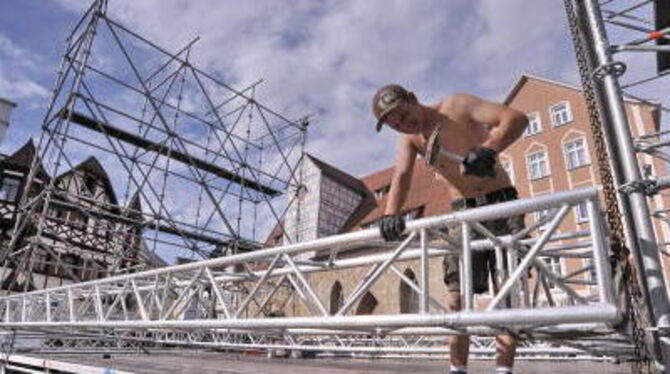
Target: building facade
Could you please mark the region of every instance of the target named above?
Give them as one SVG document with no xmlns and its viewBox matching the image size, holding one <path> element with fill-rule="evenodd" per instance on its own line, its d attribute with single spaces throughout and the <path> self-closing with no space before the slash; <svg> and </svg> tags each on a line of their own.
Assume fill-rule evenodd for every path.
<svg viewBox="0 0 670 374">
<path fill-rule="evenodd" d="M 1 291 L 17 292 L 58 286 L 70 283 L 102 278 L 125 271 L 132 271 L 166 265 L 163 261 L 148 250 L 142 238 L 144 224 L 139 196 L 134 196 L 126 206 L 120 206 L 108 175 L 96 158 L 90 157 L 72 168 L 57 176 L 50 176 L 42 166 L 33 143 L 29 141 L 17 151 L 0 159 L 0 248 L 7 252 L 15 229 L 20 201 L 24 197 L 29 200 L 40 194 L 47 183 L 52 183 L 56 186 L 47 206 L 35 206 L 12 247 L 21 250 L 21 256 L 10 257 L 6 267 L 0 267 Z M 37 167 L 31 188 L 27 188 L 29 173 L 34 161 Z"/>
<path fill-rule="evenodd" d="M 499 155 L 501 163 L 508 172 L 521 198 L 534 196 L 600 184 L 589 121 L 585 102 L 579 88 L 541 78 L 524 75 L 517 82 L 504 100 L 505 104 L 526 113 L 530 123 L 523 136 Z M 352 211 L 336 233 L 343 233 L 375 226 L 384 211 L 394 168 L 388 168 L 358 179 L 350 176 L 335 179 L 339 189 L 351 189 L 362 193 L 357 207 L 352 210 L 350 206 L 342 213 Z M 402 210 L 408 219 L 449 213 L 451 198 L 447 183 L 428 169 L 422 159 L 417 159 L 410 191 Z M 418 295 L 393 272 L 387 272 L 358 303 L 354 310 L 356 314 L 378 314 L 414 312 L 418 310 Z M 320 298 L 333 313 L 368 271 L 368 267 L 310 274 L 311 281 Z M 633 136 L 657 133 L 660 127 L 660 107 L 630 99 L 625 104 Z M 328 195 L 321 194 L 319 189 L 309 189 L 299 198 L 310 202 L 308 212 L 303 217 L 314 221 L 303 222 L 297 213 L 289 217 L 306 226 L 315 225 L 321 213 L 316 207 L 329 206 Z M 578 269 L 590 265 L 590 258 L 542 258 L 550 270 L 560 277 Z M 586 229 L 587 217 L 585 206 L 577 206 L 561 224 L 557 233 L 575 232 Z M 432 258 L 429 265 L 431 274 L 429 287 L 432 295 L 443 295 L 446 291 L 442 278 L 442 258 Z M 640 155 L 640 166 L 657 177 L 667 173 L 662 161 L 646 155 Z M 339 257 L 358 256 L 387 250 L 390 246 L 380 244 L 375 246 L 357 247 L 339 252 Z M 406 278 L 416 283 L 420 273 L 418 261 L 407 261 L 397 266 Z M 286 313 L 299 315 L 308 312 L 297 299 L 286 304 Z M 670 237 L 666 225 L 657 220 L 655 229 L 660 243 L 668 242 Z M 651 202 L 652 211 L 661 210 L 670 205 L 667 197 L 660 193 Z M 333 167 L 319 161 L 308 167 L 317 171 L 327 169 L 332 173 Z M 545 212 L 525 216 L 526 224 L 531 224 L 542 218 Z M 333 234 L 332 228 L 328 231 L 312 230 L 311 239 Z M 593 287 L 585 285 L 577 288 L 580 293 L 587 295 L 594 291 Z M 586 272 L 578 277 L 585 282 L 592 280 L 593 272 Z M 364 191 L 352 187 L 352 178 L 365 186 Z M 667 280 L 670 267 L 668 256 L 664 256 Z M 477 296 L 477 303 L 486 303 L 488 295 Z M 282 244 L 276 236 L 271 245 Z"/>
</svg>

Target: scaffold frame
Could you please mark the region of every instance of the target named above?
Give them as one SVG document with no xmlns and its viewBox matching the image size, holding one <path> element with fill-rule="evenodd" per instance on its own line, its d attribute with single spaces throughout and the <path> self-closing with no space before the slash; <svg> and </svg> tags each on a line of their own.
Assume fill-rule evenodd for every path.
<svg viewBox="0 0 670 374">
<path fill-rule="evenodd" d="M 264 232 L 282 224 L 287 208 L 298 201 L 290 197 L 300 189 L 300 174 L 295 172 L 304 151 L 308 123 L 305 117 L 292 121 L 258 101 L 259 80 L 243 89 L 235 89 L 220 78 L 197 67 L 191 56 L 198 37 L 173 54 L 116 21 L 107 13 L 107 0 L 95 0 L 69 35 L 51 101 L 45 114 L 41 137 L 19 205 L 13 233 L 1 257 L 3 289 L 25 291 L 55 284 L 50 279 L 58 278 L 60 284 L 148 268 L 146 257 L 181 257 L 191 261 L 258 249 L 264 245 Z M 43 274 L 38 282 L 35 278 L 36 273 Z"/>
</svg>

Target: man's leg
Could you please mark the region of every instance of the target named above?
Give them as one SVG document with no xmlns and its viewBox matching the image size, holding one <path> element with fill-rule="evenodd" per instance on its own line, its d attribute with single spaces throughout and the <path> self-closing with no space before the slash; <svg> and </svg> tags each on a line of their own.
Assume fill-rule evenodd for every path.
<svg viewBox="0 0 670 374">
<path fill-rule="evenodd" d="M 511 373 L 511 370 L 514 364 L 514 360 L 516 351 L 517 342 L 515 338 L 509 335 L 500 335 L 496 337 L 496 363 L 497 368 L 509 368 L 509 373 Z M 503 370 L 499 370 L 501 374 L 505 374 Z"/>
<path fill-rule="evenodd" d="M 467 366 L 469 350 L 469 336 L 465 335 L 454 335 L 449 339 L 450 357 L 450 363 L 452 367 L 463 367 Z M 461 311 L 460 291 L 455 290 L 447 292 L 447 304 L 451 311 Z"/>
</svg>

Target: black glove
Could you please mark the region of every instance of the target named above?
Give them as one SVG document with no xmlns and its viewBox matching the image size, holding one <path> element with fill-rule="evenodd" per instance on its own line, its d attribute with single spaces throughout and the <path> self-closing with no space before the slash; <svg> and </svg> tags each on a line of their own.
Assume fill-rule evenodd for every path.
<svg viewBox="0 0 670 374">
<path fill-rule="evenodd" d="M 392 215 L 384 215 L 379 222 L 379 226 L 381 234 L 385 241 L 396 241 L 400 240 L 405 229 L 405 220 L 403 215 L 397 214 Z"/>
<path fill-rule="evenodd" d="M 464 175 L 473 175 L 479 177 L 495 177 L 496 173 L 494 168 L 495 164 L 496 151 L 485 147 L 475 147 L 467 154 L 463 161 L 464 169 Z"/>
</svg>

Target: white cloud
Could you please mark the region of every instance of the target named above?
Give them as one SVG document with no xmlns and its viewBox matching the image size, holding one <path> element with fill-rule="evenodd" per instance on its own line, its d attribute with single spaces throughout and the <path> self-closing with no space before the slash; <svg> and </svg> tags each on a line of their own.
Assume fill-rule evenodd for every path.
<svg viewBox="0 0 670 374">
<path fill-rule="evenodd" d="M 468 91 L 498 100 L 522 72 L 530 72 L 556 79 L 575 78 L 566 29 L 561 29 L 563 15 L 560 4 L 529 3 L 522 1 L 458 1 L 454 2 L 416 1 L 315 2 L 311 1 L 246 3 L 227 1 L 148 1 L 116 1 L 110 3 L 110 13 L 141 33 L 173 50 L 179 49 L 196 35 L 202 36 L 194 51 L 194 59 L 207 69 L 221 72 L 227 80 L 240 88 L 262 76 L 266 81 L 259 90 L 262 100 L 293 118 L 310 113 L 318 114 L 310 131 L 309 151 L 354 174 L 361 174 L 390 164 L 393 159 L 395 136 L 388 131 L 380 135 L 375 134 L 369 107 L 370 97 L 378 85 L 392 81 L 403 83 L 415 90 L 420 97 L 429 101 L 438 100 L 455 91 Z M 332 144 L 348 144 L 346 150 Z"/>
<path fill-rule="evenodd" d="M 0 69 L 0 97 L 6 97 L 14 100 L 28 98 L 39 98 L 46 99 L 49 95 L 49 91 L 41 85 L 33 81 L 23 78 L 11 78 L 7 75 L 3 73 L 2 69 Z"/>
<path fill-rule="evenodd" d="M 42 99 L 48 97 L 50 91 L 34 80 L 29 78 L 29 75 L 41 69 L 40 63 L 41 59 L 39 55 L 31 53 L 18 45 L 5 35 L 0 32 L 0 96 L 14 100 L 35 98 Z"/>
<path fill-rule="evenodd" d="M 198 66 L 240 89 L 262 77 L 266 81 L 256 90 L 260 101 L 293 119 L 309 114 L 315 114 L 310 128 L 308 151 L 354 175 L 362 175 L 393 164 L 397 135 L 388 129 L 377 135 L 369 108 L 371 96 L 379 85 L 389 82 L 399 82 L 414 90 L 422 101 L 434 102 L 454 92 L 468 92 L 499 100 L 521 73 L 528 72 L 554 79 L 575 81 L 574 62 L 560 4 L 551 2 L 505 1 L 371 0 L 363 1 L 311 0 L 246 2 L 218 0 L 185 1 L 181 0 L 115 0 L 109 2 L 109 15 L 144 36 L 171 51 L 179 50 L 196 36 L 201 36 L 190 57 Z M 80 13 L 91 3 L 81 0 L 54 0 L 70 11 Z M 111 50 L 106 47 L 96 49 L 96 58 L 108 67 L 119 68 L 110 58 Z M 189 96 L 188 107 L 194 108 L 201 104 L 191 102 L 194 96 Z"/>
</svg>

